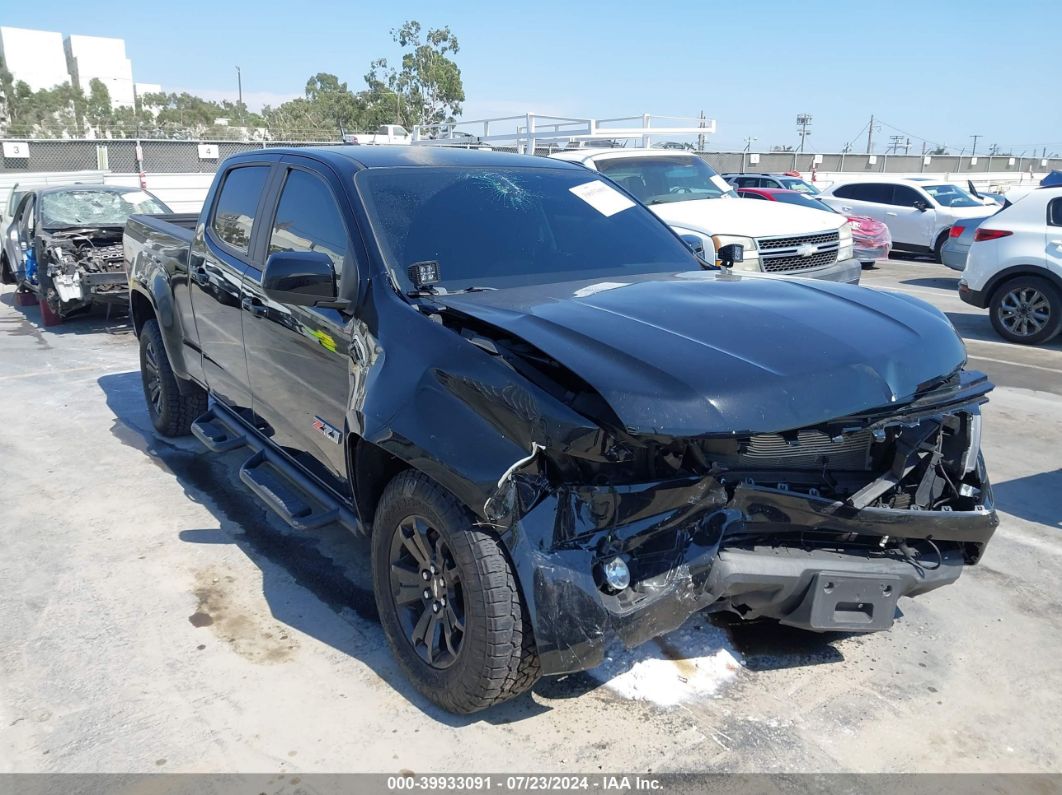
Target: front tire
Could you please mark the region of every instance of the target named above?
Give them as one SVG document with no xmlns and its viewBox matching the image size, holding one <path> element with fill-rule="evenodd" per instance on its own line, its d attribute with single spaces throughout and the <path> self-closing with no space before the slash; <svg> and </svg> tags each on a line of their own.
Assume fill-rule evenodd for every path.
<svg viewBox="0 0 1062 795">
<path fill-rule="evenodd" d="M 17 283 L 13 272 L 9 264 L 6 254 L 0 254 L 0 282 L 11 285 Z"/>
<path fill-rule="evenodd" d="M 451 495 L 420 472 L 405 470 L 388 483 L 377 509 L 373 526 L 372 559 L 375 598 L 384 632 L 402 670 L 420 693 L 447 711 L 466 715 L 518 696 L 532 687 L 540 673 L 528 617 L 512 568 L 496 535 L 475 526 L 473 516 Z"/>
<path fill-rule="evenodd" d="M 990 319 L 997 333 L 1006 340 L 1015 343 L 1033 345 L 1044 343 L 1055 337 L 1062 328 L 1062 297 L 1054 285 L 1043 278 L 1032 276 L 1018 276 L 1006 282 L 995 290 L 990 305 Z"/>
<path fill-rule="evenodd" d="M 191 423 L 208 409 L 208 397 L 206 391 L 193 382 L 186 382 L 184 394 L 179 388 L 177 379 L 168 360 L 159 326 L 156 320 L 149 320 L 144 323 L 139 336 L 142 381 L 149 414 L 153 426 L 161 435 L 169 437 L 183 436 L 190 433 Z"/>
</svg>

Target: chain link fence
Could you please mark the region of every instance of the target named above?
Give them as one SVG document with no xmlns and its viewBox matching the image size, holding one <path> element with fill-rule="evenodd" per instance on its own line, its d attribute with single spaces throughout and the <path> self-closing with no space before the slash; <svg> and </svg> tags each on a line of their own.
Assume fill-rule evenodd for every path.
<svg viewBox="0 0 1062 795">
<path fill-rule="evenodd" d="M 0 160 L 0 173 L 100 170 L 116 173 L 213 173 L 224 159 L 230 155 L 271 146 L 291 146 L 336 145 L 339 141 L 251 142 L 142 139 L 139 143 L 143 161 L 137 164 L 137 140 L 22 139 L 18 157 L 9 157 L 6 150 Z M 879 154 L 875 155 L 845 153 L 819 154 L 788 152 L 753 153 L 737 152 L 706 152 L 701 155 L 720 173 L 751 172 L 819 171 L 870 175 L 876 173 L 990 174 L 1018 178 L 1031 172 L 1038 174 L 1062 168 L 1062 158 L 1047 159 L 1004 155 L 971 157 L 950 155 L 924 157 L 920 155 Z M 550 150 L 540 149 L 538 154 L 548 154 Z"/>
<path fill-rule="evenodd" d="M 0 173 L 98 170 L 134 174 L 141 170 L 150 173 L 213 173 L 224 159 L 233 154 L 261 149 L 267 146 L 282 146 L 299 147 L 319 145 L 334 145 L 339 141 L 257 142 L 160 140 L 143 139 L 139 141 L 142 162 L 137 164 L 137 140 L 100 140 L 54 139 L 28 140 L 22 139 L 18 157 L 9 157 L 6 151 L 0 159 Z"/>
</svg>

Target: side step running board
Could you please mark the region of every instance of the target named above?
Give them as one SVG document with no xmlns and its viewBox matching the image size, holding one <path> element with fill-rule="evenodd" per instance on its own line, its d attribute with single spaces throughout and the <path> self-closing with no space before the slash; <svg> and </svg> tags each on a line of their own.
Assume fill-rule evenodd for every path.
<svg viewBox="0 0 1062 795">
<path fill-rule="evenodd" d="M 330 492 L 320 486 L 281 455 L 273 451 L 225 409 L 215 405 L 191 424 L 191 432 L 211 452 L 222 453 L 246 446 L 254 452 L 240 468 L 240 480 L 257 496 L 293 528 L 301 531 L 317 529 L 334 521 L 356 534 L 363 531 L 353 512 Z"/>
<path fill-rule="evenodd" d="M 248 440 L 245 432 L 236 421 L 214 408 L 210 408 L 207 412 L 191 423 L 191 432 L 198 440 L 212 452 L 225 452 L 246 445 Z"/>
<path fill-rule="evenodd" d="M 240 478 L 244 484 L 291 526 L 298 530 L 314 530 L 334 521 L 353 531 L 358 527 L 353 514 L 339 505 L 335 499 L 318 487 L 292 465 L 265 449 L 261 449 L 250 457 L 240 468 Z"/>
</svg>

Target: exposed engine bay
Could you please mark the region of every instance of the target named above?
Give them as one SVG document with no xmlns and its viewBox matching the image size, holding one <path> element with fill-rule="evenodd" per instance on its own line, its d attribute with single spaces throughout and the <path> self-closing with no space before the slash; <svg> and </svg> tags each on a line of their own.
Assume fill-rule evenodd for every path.
<svg viewBox="0 0 1062 795">
<path fill-rule="evenodd" d="M 128 298 L 127 278 L 124 268 L 122 237 L 123 231 L 121 227 L 71 229 L 53 232 L 44 247 L 44 254 L 41 266 L 41 278 L 46 298 L 57 307 L 62 316 L 95 303 L 109 303 L 124 304 Z"/>
</svg>

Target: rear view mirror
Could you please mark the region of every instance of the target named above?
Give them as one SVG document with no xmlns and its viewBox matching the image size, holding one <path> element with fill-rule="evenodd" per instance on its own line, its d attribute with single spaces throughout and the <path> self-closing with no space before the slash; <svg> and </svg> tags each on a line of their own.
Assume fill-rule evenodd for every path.
<svg viewBox="0 0 1062 795">
<path fill-rule="evenodd" d="M 913 205 L 917 209 L 921 212 L 924 212 L 929 208 L 926 202 L 922 200 L 916 200 Z"/>
<path fill-rule="evenodd" d="M 335 270 L 330 257 L 322 252 L 285 252 L 272 253 L 267 261 L 262 277 L 263 291 L 269 298 L 279 303 L 306 306 L 335 302 L 337 297 L 337 282 Z"/>
</svg>

